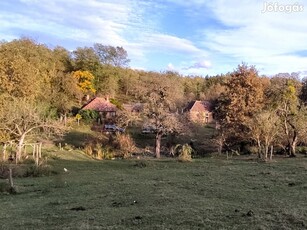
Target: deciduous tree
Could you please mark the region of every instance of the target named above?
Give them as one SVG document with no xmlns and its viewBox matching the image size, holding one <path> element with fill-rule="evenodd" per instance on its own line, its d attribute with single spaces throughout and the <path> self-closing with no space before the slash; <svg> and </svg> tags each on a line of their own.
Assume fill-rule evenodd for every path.
<svg viewBox="0 0 307 230">
<path fill-rule="evenodd" d="M 248 121 L 247 126 L 249 128 L 249 132 L 248 134 L 251 139 L 257 143 L 258 151 L 258 157 L 264 159 L 265 161 L 268 160 L 269 149 L 270 145 L 272 147 L 274 143 L 277 139 L 280 132 L 281 131 L 280 120 L 276 112 L 277 111 L 261 111 L 257 113 Z M 272 156 L 270 156 L 271 160 Z"/>
<path fill-rule="evenodd" d="M 1 97 L 0 104 L 1 104 L 0 111 L 0 131 L 12 140 L 17 142 L 16 160 L 20 160 L 23 146 L 25 140 L 30 137 L 34 138 L 41 137 L 45 135 L 59 134 L 63 134 L 66 128 L 60 123 L 51 116 L 52 112 L 44 105 L 39 105 L 31 101 L 24 99 L 8 97 Z"/>
<path fill-rule="evenodd" d="M 229 78 L 224 85 L 226 91 L 220 95 L 222 96 L 218 100 L 216 110 L 216 118 L 224 130 L 228 130 L 235 137 L 241 136 L 242 139 L 248 130 L 246 124 L 253 116 L 256 113 L 263 108 L 264 104 L 264 85 L 262 79 L 258 75 L 257 70 L 252 66 L 248 66 L 245 64 L 243 64 L 238 66 L 238 67 L 235 71 L 231 73 Z"/>
<path fill-rule="evenodd" d="M 292 80 L 288 80 L 284 86 L 279 93 L 278 110 L 279 115 L 281 120 L 284 133 L 284 138 L 286 141 L 286 149 L 288 154 L 292 157 L 296 156 L 296 146 L 300 138 L 306 134 L 307 128 L 306 124 L 307 120 L 306 113 L 306 108 L 304 105 L 300 105 L 297 90 Z"/>
<path fill-rule="evenodd" d="M 14 40 L 10 42 L 5 42 L 0 45 L 0 93 L 7 93 L 15 97 L 27 97 L 33 100 L 41 99 L 45 99 L 46 95 L 48 96 L 50 92 L 50 70 L 53 63 L 52 56 L 53 58 L 52 51 L 45 46 L 37 43 L 30 39 L 26 38 L 23 38 L 18 40 Z"/>
<path fill-rule="evenodd" d="M 89 71 L 95 74 L 96 74 L 96 72 L 100 67 L 100 63 L 99 58 L 92 47 L 78 47 L 77 49 L 72 52 L 73 62 L 74 66 L 74 70 L 76 71 L 78 70 Z"/>
<path fill-rule="evenodd" d="M 147 124 L 155 129 L 156 133 L 155 142 L 155 153 L 157 158 L 160 158 L 161 142 L 162 136 L 168 134 L 180 131 L 182 128 L 179 118 L 179 114 L 175 113 L 176 109 L 176 105 L 174 102 L 174 98 L 172 95 L 172 87 L 167 85 L 157 84 L 157 82 L 151 82 L 148 86 L 149 91 L 145 98 L 146 103 L 144 110 L 144 114 L 147 119 Z"/>
<path fill-rule="evenodd" d="M 119 67 L 123 67 L 127 66 L 130 61 L 128 58 L 128 54 L 126 50 L 122 47 L 116 46 L 116 47 L 108 45 L 103 45 L 99 43 L 95 43 L 94 46 L 95 53 L 96 53 L 99 58 L 100 62 L 103 64 L 115 66 Z"/>
<path fill-rule="evenodd" d="M 82 71 L 78 70 L 80 71 L 76 71 L 72 74 L 75 79 L 77 79 L 78 83 L 78 86 L 83 93 L 86 94 L 91 94 L 96 92 L 96 90 L 93 83 L 95 78 L 89 71 Z"/>
</svg>

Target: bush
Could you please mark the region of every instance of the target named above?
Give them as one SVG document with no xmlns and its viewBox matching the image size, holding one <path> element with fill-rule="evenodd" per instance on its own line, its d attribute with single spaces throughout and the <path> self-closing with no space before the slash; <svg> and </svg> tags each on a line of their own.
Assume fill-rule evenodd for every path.
<svg viewBox="0 0 307 230">
<path fill-rule="evenodd" d="M 49 176 L 54 174 L 58 174 L 54 171 L 52 171 L 51 166 L 50 166 L 46 164 L 42 163 L 37 166 L 35 165 L 31 165 L 28 167 L 27 167 L 23 176 L 26 177 L 32 177 Z"/>
<path fill-rule="evenodd" d="M 136 167 L 140 168 L 144 168 L 148 166 L 148 165 L 147 161 L 143 160 L 139 160 L 141 161 L 136 161 L 134 165 Z"/>
<path fill-rule="evenodd" d="M 12 170 L 12 174 L 13 178 L 18 177 L 32 177 L 47 176 L 57 174 L 57 172 L 53 171 L 51 167 L 52 166 L 47 165 L 45 161 L 40 161 L 40 163 L 37 167 L 33 162 L 35 161 L 32 161 L 28 160 L 23 162 L 23 164 L 19 165 L 10 165 L 6 163 L 1 163 L 0 166 L 0 178 L 3 179 L 8 179 L 9 177 L 9 169 L 11 166 Z"/>
<path fill-rule="evenodd" d="M 112 151 L 109 147 L 102 147 L 102 145 L 98 143 L 94 144 L 95 143 L 89 143 L 85 145 L 84 152 L 88 155 L 96 159 L 102 160 L 103 159 L 110 159 L 114 158 L 114 155 Z"/>
<path fill-rule="evenodd" d="M 298 146 L 297 148 L 297 152 L 304 155 L 307 155 L 307 147 L 305 146 Z"/>
<path fill-rule="evenodd" d="M 114 159 L 115 155 L 114 154 L 109 148 L 105 148 L 103 152 L 103 159 L 108 159 L 109 160 Z"/>
<path fill-rule="evenodd" d="M 93 151 L 92 144 L 90 143 L 88 144 L 86 144 L 85 148 L 84 146 L 84 151 L 87 155 L 92 156 L 93 156 Z"/>
<path fill-rule="evenodd" d="M 0 193 L 3 193 L 16 194 L 17 192 L 15 187 L 11 187 L 9 183 L 7 182 L 0 182 Z"/>
<path fill-rule="evenodd" d="M 116 143 L 118 148 L 119 148 L 121 155 L 121 157 L 126 158 L 132 157 L 131 156 L 131 155 L 135 150 L 136 148 L 135 143 L 132 138 L 128 134 L 124 134 L 116 133 Z"/>
<path fill-rule="evenodd" d="M 4 163 L 1 163 L 0 166 L 0 178 L 3 179 L 7 179 L 9 175 L 9 165 Z"/>
<path fill-rule="evenodd" d="M 190 162 L 192 161 L 192 157 L 193 149 L 189 144 L 180 145 L 180 144 L 175 147 L 175 152 L 178 149 L 179 154 L 178 159 L 181 162 Z"/>
<path fill-rule="evenodd" d="M 254 154 L 252 155 L 257 154 L 258 154 L 258 147 L 256 146 L 252 146 L 248 145 L 243 149 L 246 150 L 242 153 L 247 154 Z"/>
<path fill-rule="evenodd" d="M 97 111 L 91 110 L 80 110 L 79 113 L 81 116 L 83 121 L 87 123 L 89 123 L 98 119 L 99 117 L 99 113 Z"/>
<path fill-rule="evenodd" d="M 100 159 L 104 159 L 104 152 L 101 145 L 97 143 L 94 150 L 95 150 L 95 156 L 96 158 L 102 160 Z"/>
</svg>

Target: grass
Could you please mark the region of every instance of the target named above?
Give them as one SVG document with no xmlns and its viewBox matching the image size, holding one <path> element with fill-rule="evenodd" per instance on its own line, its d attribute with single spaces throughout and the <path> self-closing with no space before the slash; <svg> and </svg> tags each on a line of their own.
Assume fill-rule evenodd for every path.
<svg viewBox="0 0 307 230">
<path fill-rule="evenodd" d="M 60 159 L 48 161 L 59 174 L 47 177 L 33 178 L 16 178 L 14 182 L 18 191 L 17 195 L 0 194 L 0 217 L 1 229 L 307 229 L 307 158 L 289 159 L 281 158 L 272 163 L 260 163 L 240 157 L 229 160 L 214 158 L 197 159 L 190 163 L 181 163 L 173 159 L 167 159 L 95 161 L 73 151 L 59 154 Z M 63 167 L 69 170 L 66 174 Z"/>
</svg>

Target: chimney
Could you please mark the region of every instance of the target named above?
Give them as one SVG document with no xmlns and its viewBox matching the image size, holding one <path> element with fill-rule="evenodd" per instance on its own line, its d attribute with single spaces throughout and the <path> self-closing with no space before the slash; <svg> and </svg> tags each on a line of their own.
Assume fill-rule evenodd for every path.
<svg viewBox="0 0 307 230">
<path fill-rule="evenodd" d="M 105 98 L 108 103 L 109 101 L 109 96 L 108 94 Z"/>
</svg>

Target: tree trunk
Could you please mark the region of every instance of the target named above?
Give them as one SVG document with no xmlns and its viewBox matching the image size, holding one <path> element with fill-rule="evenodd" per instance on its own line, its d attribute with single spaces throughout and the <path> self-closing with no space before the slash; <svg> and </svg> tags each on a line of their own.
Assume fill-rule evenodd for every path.
<svg viewBox="0 0 307 230">
<path fill-rule="evenodd" d="M 156 158 L 160 158 L 161 142 L 162 137 L 162 133 L 160 132 L 159 131 L 156 135 L 156 139 L 155 148 Z"/>
<path fill-rule="evenodd" d="M 25 137 L 25 134 L 22 134 L 19 140 L 19 142 L 17 146 L 16 155 L 16 163 L 21 159 L 22 149 Z"/>
<path fill-rule="evenodd" d="M 260 140 L 257 140 L 258 150 L 258 158 L 261 159 L 261 145 Z"/>
<path fill-rule="evenodd" d="M 222 144 L 218 144 L 218 155 L 221 155 L 222 154 L 222 150 L 223 146 Z"/>
<path fill-rule="evenodd" d="M 291 149 L 290 151 L 291 147 L 290 148 L 291 145 L 289 140 L 285 148 L 285 156 L 286 158 L 289 154 L 290 156 Z"/>
<path fill-rule="evenodd" d="M 270 161 L 272 161 L 273 153 L 273 145 L 271 145 L 270 156 Z"/>
<path fill-rule="evenodd" d="M 296 147 L 298 139 L 296 135 L 293 137 L 293 140 L 290 146 L 290 157 L 296 157 Z"/>
<path fill-rule="evenodd" d="M 64 113 L 64 126 L 66 126 L 67 122 L 67 115 L 68 114 Z"/>
<path fill-rule="evenodd" d="M 265 148 L 264 160 L 267 161 L 268 157 L 268 156 L 269 147 L 266 143 Z"/>
</svg>

